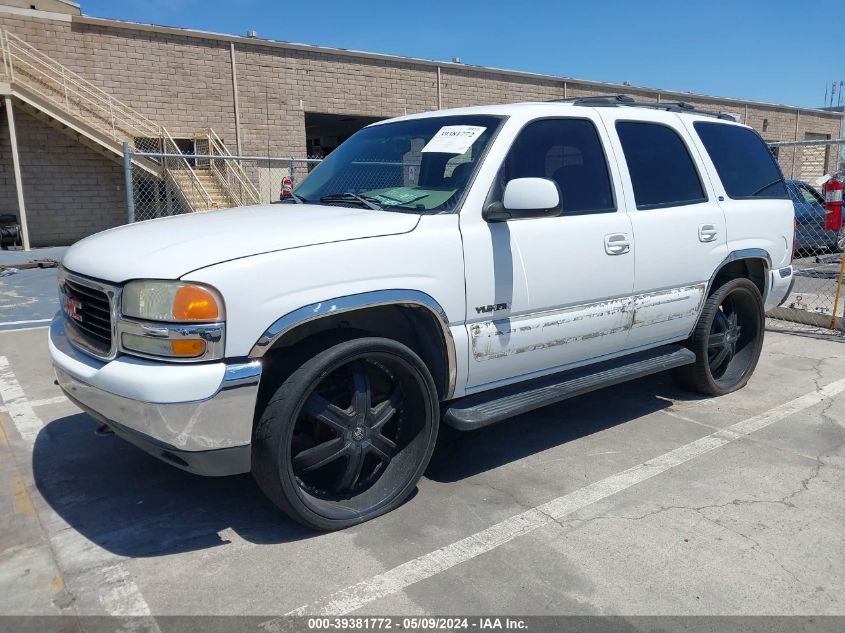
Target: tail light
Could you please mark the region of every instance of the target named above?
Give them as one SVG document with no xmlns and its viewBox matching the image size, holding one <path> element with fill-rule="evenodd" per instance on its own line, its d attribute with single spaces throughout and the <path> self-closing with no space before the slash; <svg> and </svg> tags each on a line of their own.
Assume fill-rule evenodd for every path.
<svg viewBox="0 0 845 633">
<path fill-rule="evenodd" d="M 797 219 L 793 216 L 793 238 L 792 251 L 790 263 L 791 265 L 795 261 L 797 253 Z"/>
</svg>

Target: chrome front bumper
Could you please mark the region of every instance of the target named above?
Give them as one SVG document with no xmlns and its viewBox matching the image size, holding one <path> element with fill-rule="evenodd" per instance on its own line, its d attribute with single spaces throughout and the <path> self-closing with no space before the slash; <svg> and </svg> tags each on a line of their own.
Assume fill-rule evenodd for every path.
<svg viewBox="0 0 845 633">
<path fill-rule="evenodd" d="M 49 346 L 59 385 L 70 399 L 96 419 L 108 425 L 118 435 L 153 455 L 185 470 L 204 475 L 227 475 L 250 471 L 250 448 L 253 422 L 262 367 L 260 361 L 187 365 L 177 365 L 122 356 L 108 362 L 100 361 L 72 347 L 65 335 L 62 316 L 58 314 L 51 325 Z M 175 399 L 179 391 L 186 395 L 184 400 Z"/>
</svg>

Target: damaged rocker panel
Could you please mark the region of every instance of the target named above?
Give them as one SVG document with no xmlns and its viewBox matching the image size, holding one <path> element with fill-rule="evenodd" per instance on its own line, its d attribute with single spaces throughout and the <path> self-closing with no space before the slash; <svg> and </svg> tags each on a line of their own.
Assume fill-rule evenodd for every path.
<svg viewBox="0 0 845 633">
<path fill-rule="evenodd" d="M 634 300 L 635 306 L 632 328 L 637 328 L 684 318 L 696 318 L 702 309 L 706 294 L 707 284 L 703 282 L 698 284 L 663 290 L 635 296 Z"/>
<path fill-rule="evenodd" d="M 555 310 L 475 323 L 470 326 L 470 337 L 473 356 L 476 361 L 486 361 L 570 344 L 611 335 L 635 328 L 681 319 L 695 320 L 700 312 L 705 296 L 707 283 L 691 285 L 573 306 Z"/>
</svg>

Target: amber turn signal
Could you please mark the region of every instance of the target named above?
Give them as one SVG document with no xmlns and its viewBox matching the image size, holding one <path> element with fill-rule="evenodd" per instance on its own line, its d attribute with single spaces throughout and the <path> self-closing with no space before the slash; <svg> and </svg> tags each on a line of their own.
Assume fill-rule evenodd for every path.
<svg viewBox="0 0 845 633">
<path fill-rule="evenodd" d="M 205 341 L 200 339 L 183 339 L 181 340 L 171 340 L 170 344 L 172 355 L 175 357 L 195 357 L 200 356 L 205 353 L 206 347 Z"/>
<path fill-rule="evenodd" d="M 179 288 L 175 295 L 172 309 L 173 317 L 178 321 L 212 321 L 219 318 L 220 311 L 215 298 L 207 289 L 194 285 L 187 285 Z"/>
</svg>

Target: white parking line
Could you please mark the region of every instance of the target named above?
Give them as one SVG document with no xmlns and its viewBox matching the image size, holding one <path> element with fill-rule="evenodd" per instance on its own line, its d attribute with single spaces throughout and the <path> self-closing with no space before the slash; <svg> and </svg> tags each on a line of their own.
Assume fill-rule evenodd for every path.
<svg viewBox="0 0 845 633">
<path fill-rule="evenodd" d="M 37 330 L 42 330 L 49 329 L 50 326 L 44 326 L 22 327 L 16 328 L 4 329 L 0 329 L 0 334 L 18 332 Z"/>
<path fill-rule="evenodd" d="M 109 615 L 123 617 L 144 617 L 142 621 L 134 623 L 134 630 L 159 632 L 159 627 L 151 615 L 150 609 L 133 579 L 118 557 L 95 545 L 67 524 L 63 524 L 65 528 L 49 536 L 50 545 L 61 568 L 68 569 L 84 567 L 81 586 L 95 586 L 101 608 Z M 0 398 L 23 440 L 32 448 L 43 424 L 26 397 L 5 356 L 0 356 Z M 79 560 L 83 555 L 91 561 Z M 93 613 L 81 613 L 81 615 L 97 615 Z"/>
<path fill-rule="evenodd" d="M 0 327 L 14 325 L 19 325 L 41 323 L 47 323 L 52 321 L 52 318 L 48 318 L 44 319 L 25 320 L 5 322 L 0 322 Z"/>
<path fill-rule="evenodd" d="M 62 395 L 48 398 L 29 401 L 29 406 L 33 408 L 66 402 L 68 402 L 67 396 Z M 5 405 L 0 405 L 0 412 L 8 412 L 9 408 Z"/>
<path fill-rule="evenodd" d="M 414 584 L 434 576 L 608 497 L 621 492 L 668 470 L 766 427 L 845 391 L 845 379 L 840 379 L 822 388 L 706 436 L 628 469 L 507 519 L 484 530 L 324 597 L 312 603 L 291 611 L 286 615 L 345 615 L 381 598 L 397 593 Z M 271 620 L 261 625 L 269 631 L 281 630 L 282 620 Z"/>
<path fill-rule="evenodd" d="M 44 425 L 34 412 L 32 407 L 25 397 L 24 393 L 9 365 L 8 360 L 5 356 L 0 356 L 0 399 L 4 403 L 5 409 L 10 416 L 21 437 L 31 446 Z"/>
</svg>

